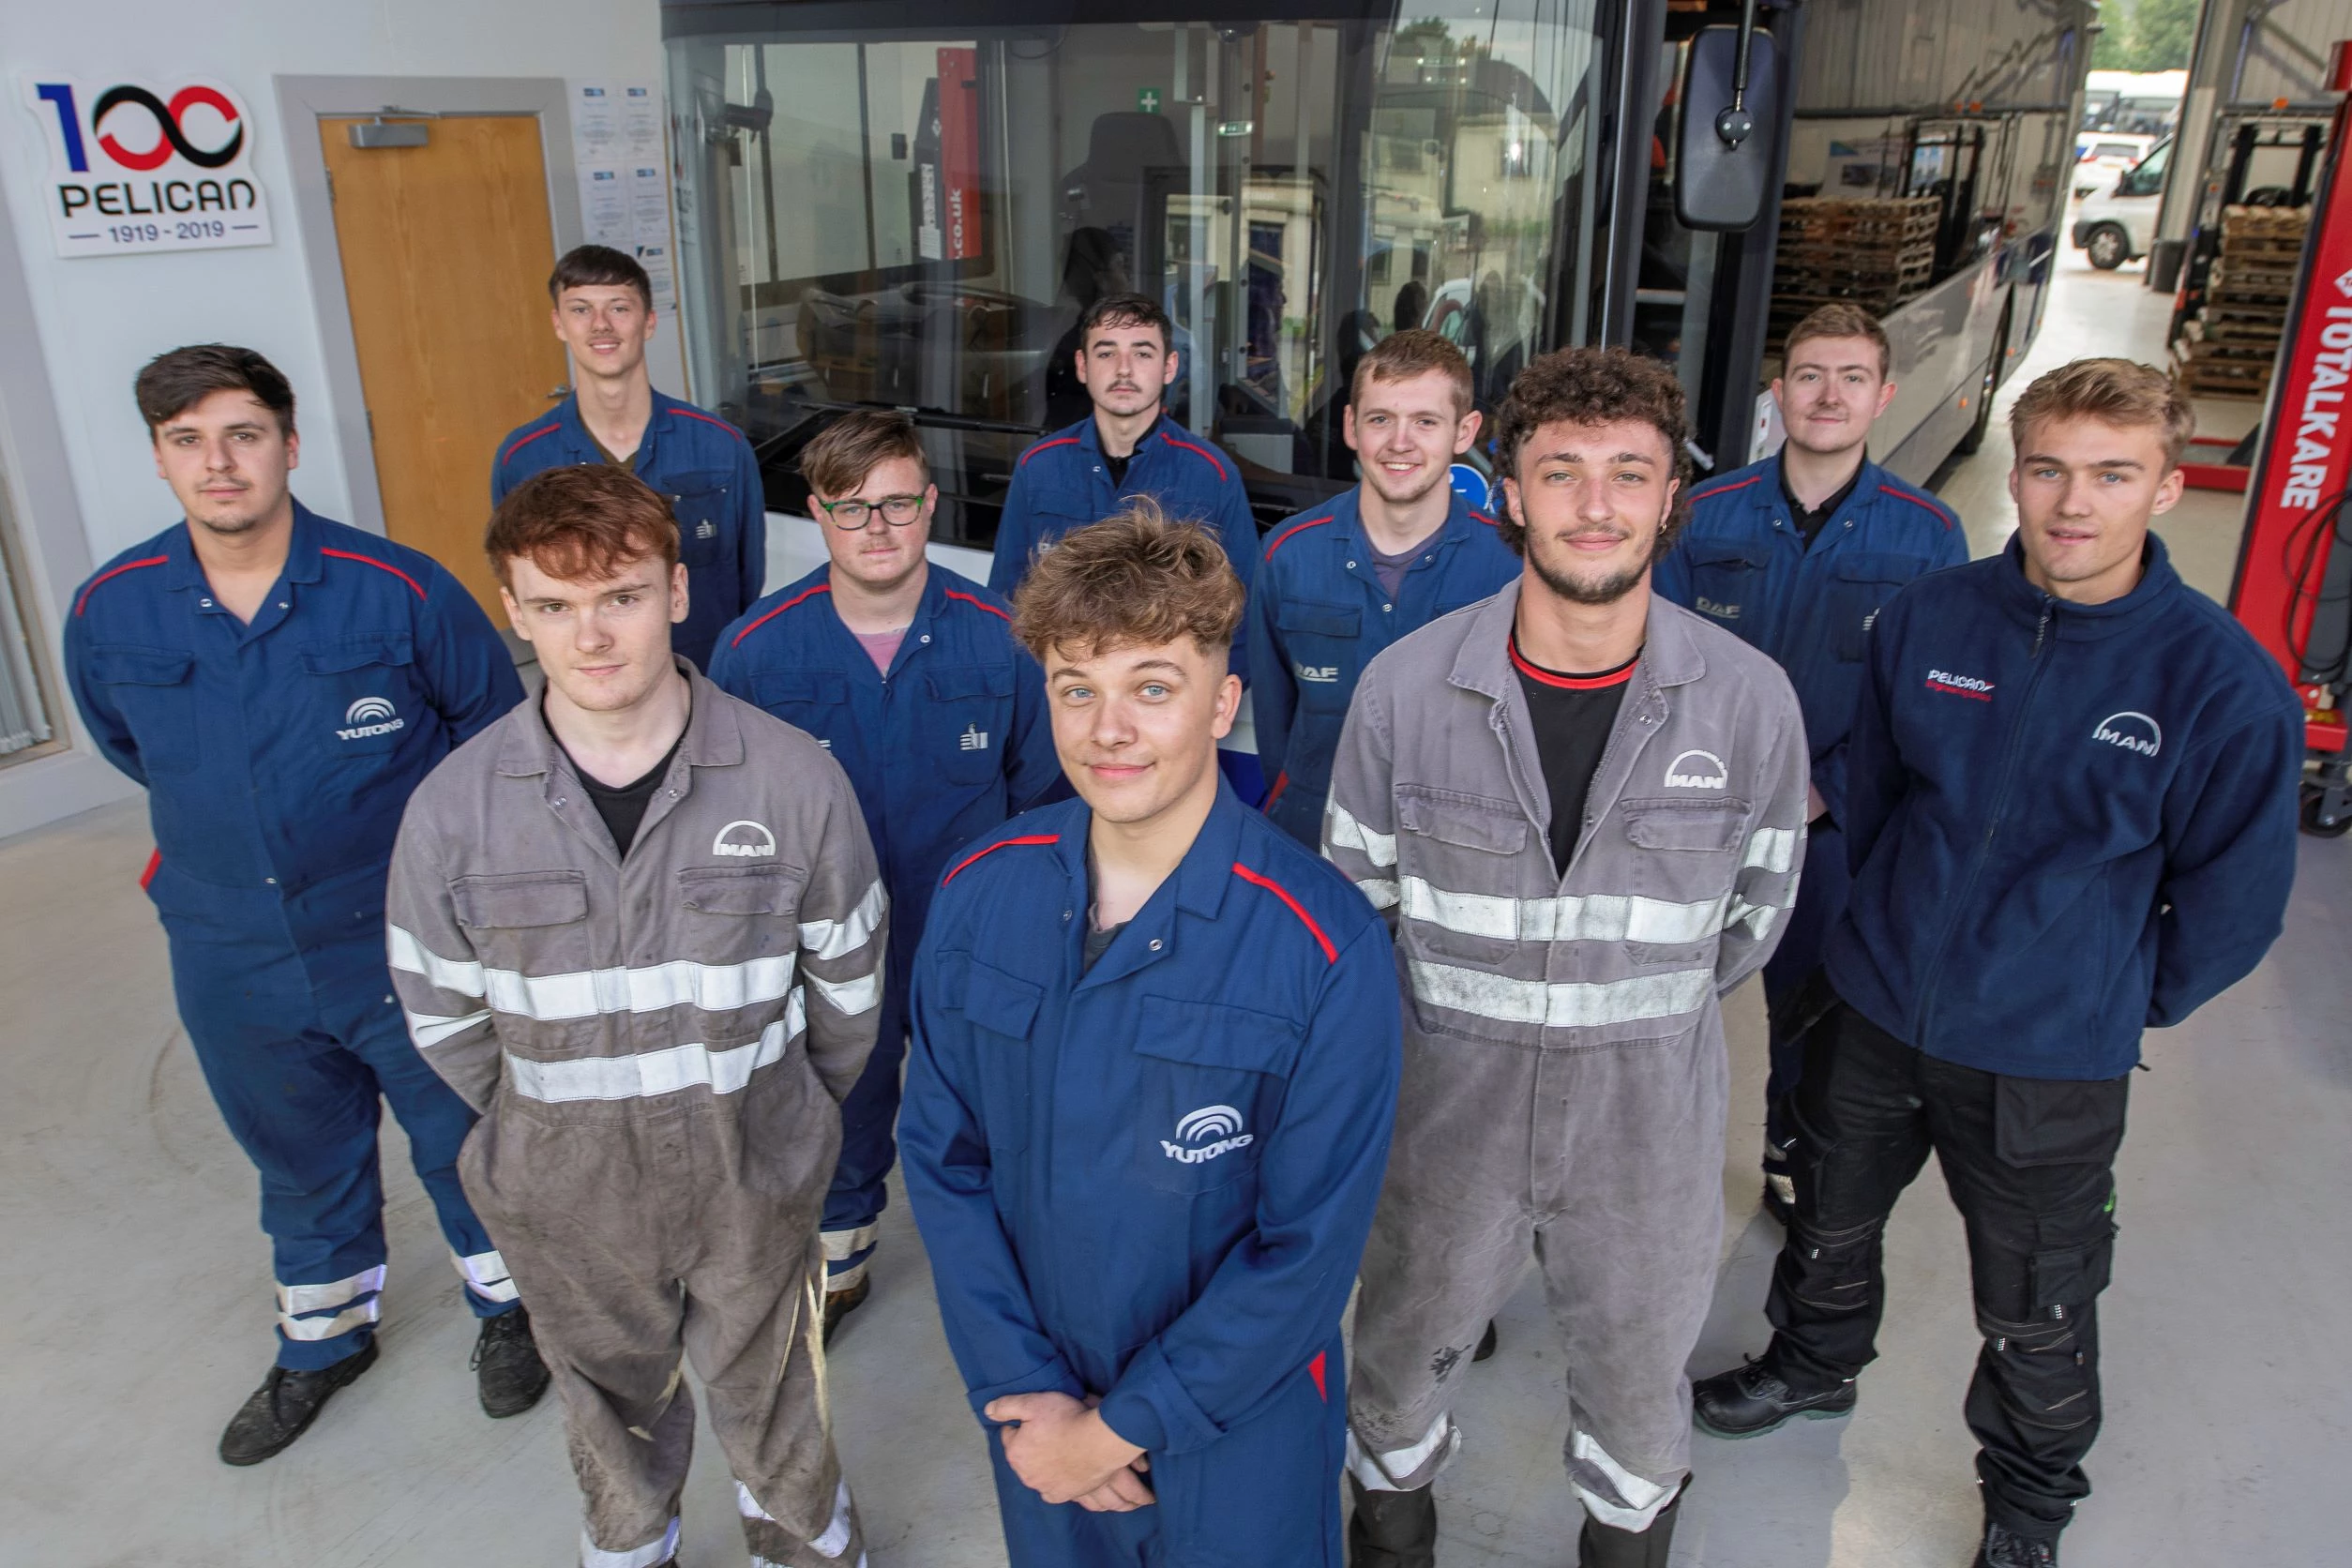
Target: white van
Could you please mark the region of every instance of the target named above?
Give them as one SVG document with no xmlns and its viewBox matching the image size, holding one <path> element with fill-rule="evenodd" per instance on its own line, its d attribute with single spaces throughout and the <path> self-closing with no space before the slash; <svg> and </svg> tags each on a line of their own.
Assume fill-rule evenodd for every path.
<svg viewBox="0 0 2352 1568">
<path fill-rule="evenodd" d="M 2074 246 L 2086 250 L 2092 266 L 2110 271 L 2127 261 L 2146 256 L 2151 247 L 2172 143 L 2169 138 L 2159 143 L 2137 162 L 2122 173 L 2109 188 L 2085 196 L 2076 208 L 2071 236 Z"/>
</svg>

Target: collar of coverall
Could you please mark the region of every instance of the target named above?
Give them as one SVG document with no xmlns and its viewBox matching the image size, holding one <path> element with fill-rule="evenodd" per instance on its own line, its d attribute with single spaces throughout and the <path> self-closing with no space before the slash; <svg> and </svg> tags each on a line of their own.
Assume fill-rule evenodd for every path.
<svg viewBox="0 0 2352 1568">
<path fill-rule="evenodd" d="M 641 471 L 653 464 L 658 430 L 668 423 L 674 409 L 680 406 L 680 401 L 660 392 L 657 388 L 649 388 L 652 400 L 647 423 L 628 461 L 633 470 Z M 602 461 L 602 449 L 585 425 L 579 394 L 576 389 L 559 408 L 559 420 L 580 461 Z"/>
<path fill-rule="evenodd" d="M 1368 533 L 1362 520 L 1362 483 L 1334 497 L 1328 504 L 1333 520 L 1330 538 L 1370 546 Z M 1449 486 L 1449 508 L 1440 528 L 1422 541 L 1420 551 L 1435 551 L 1468 535 L 1471 529 L 1488 526 L 1472 520 L 1472 507 L 1467 496 Z M 1302 516 L 1314 517 L 1317 509 L 1311 508 Z"/>
<path fill-rule="evenodd" d="M 691 768 L 738 765 L 745 761 L 746 750 L 736 714 L 717 688 L 682 656 L 672 655 L 677 669 L 687 677 L 691 690 L 691 705 L 687 727 L 680 744 L 680 754 Z M 556 770 L 560 747 L 544 719 L 539 702 L 528 700 L 512 712 L 518 720 L 507 727 L 494 769 L 501 776 L 542 776 Z"/>
<path fill-rule="evenodd" d="M 1500 701 L 1518 689 L 1509 658 L 1509 645 L 1523 580 L 1514 580 L 1477 609 L 1448 677 L 1451 684 Z M 1695 618 L 1654 594 L 1651 595 L 1645 639 L 1640 654 L 1641 677 L 1654 688 L 1696 682 L 1705 673 L 1706 662 L 1691 632 Z"/>
<path fill-rule="evenodd" d="M 1239 858 L 1239 845 L 1245 810 L 1220 771 L 1216 797 L 1198 835 L 1172 874 L 1174 905 L 1186 912 L 1214 919 L 1234 878 L 1231 868 Z M 1087 888 L 1087 843 L 1092 816 L 1079 802 L 1074 817 L 1075 831 L 1065 832 L 1053 849 L 1076 888 Z M 1157 889 L 1130 925 L 1145 921 L 1159 902 Z"/>
<path fill-rule="evenodd" d="M 293 502 L 294 518 L 287 556 L 279 580 L 291 583 L 315 583 L 321 580 L 323 564 L 320 540 L 321 520 L 296 500 Z M 210 587 L 196 555 L 191 535 L 192 524 L 184 521 L 166 546 L 166 588 L 173 590 Z"/>
</svg>

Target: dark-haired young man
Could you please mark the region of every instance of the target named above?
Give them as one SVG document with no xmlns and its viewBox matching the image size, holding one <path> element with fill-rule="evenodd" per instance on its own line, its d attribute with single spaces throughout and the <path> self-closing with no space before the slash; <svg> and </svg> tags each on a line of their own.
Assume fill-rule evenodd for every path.
<svg viewBox="0 0 2352 1568">
<path fill-rule="evenodd" d="M 1490 596 L 1520 573 L 1520 559 L 1498 536 L 1496 520 L 1472 506 L 1451 484 L 1452 461 L 1476 440 L 1482 416 L 1471 408 L 1472 371 L 1459 349 L 1438 333 L 1410 328 L 1388 336 L 1358 363 L 1342 429 L 1363 475 L 1356 488 L 1271 530 L 1251 589 L 1248 626 L 1256 743 L 1269 789 L 1262 809 L 1304 844 L 1319 844 L 1332 761 L 1352 693 L 1365 665 L 1381 650 L 1437 617 Z"/>
<path fill-rule="evenodd" d="M 1257 561 L 1258 533 L 1238 467 L 1230 457 L 1164 413 L 1164 391 L 1181 372 L 1171 320 L 1158 305 L 1139 294 L 1112 294 L 1096 300 L 1080 318 L 1076 369 L 1093 406 L 1090 416 L 1030 446 L 1018 460 L 997 535 L 988 586 L 1008 599 L 1041 552 L 1074 529 L 1111 516 L 1134 497 L 1150 497 L 1171 518 L 1203 523 L 1219 539 L 1245 589 Z M 1235 670 L 1240 671 L 1246 650 L 1237 649 Z"/>
<path fill-rule="evenodd" d="M 1779 668 L 1755 649 L 1649 592 L 1652 563 L 1677 529 L 1685 400 L 1670 369 L 1619 349 L 1572 349 L 1538 358 L 1518 375 L 1500 413 L 1498 456 L 1508 516 L 1502 538 L 1526 560 L 1519 582 L 1400 641 L 1367 669 L 1342 734 L 1326 817 L 1325 852 L 1394 922 L 1408 1005 L 1405 1070 L 1388 1180 L 1365 1257 L 1355 1329 L 1358 1375 L 1350 1409 L 1353 1568 L 1431 1568 L 1438 1525 L 1429 1485 L 1457 1447 L 1450 1384 L 1533 1254 L 1567 1343 L 1569 1481 L 1588 1515 L 1578 1546 L 1581 1568 L 1664 1568 L 1689 1455 L 1687 1360 L 1711 1299 L 1723 1214 L 1720 1184 L 1727 1070 L 1718 999 L 1767 959 L 1793 897 L 1804 835 L 1806 755 L 1796 700 Z"/>
<path fill-rule="evenodd" d="M 653 388 L 644 360 L 656 327 L 648 276 L 635 259 L 611 248 L 588 244 L 561 257 L 548 281 L 554 331 L 568 350 L 575 373 L 575 389 L 559 406 L 510 432 L 499 445 L 490 482 L 493 505 L 532 474 L 565 465 L 600 463 L 627 469 L 668 500 L 679 525 L 681 560 L 687 569 L 690 607 L 672 637 L 673 649 L 705 669 L 721 630 L 760 596 L 765 575 L 764 496 L 757 460 L 742 433 L 724 420 Z"/>
<path fill-rule="evenodd" d="M 273 1242 L 279 1347 L 275 1366 L 227 1427 L 219 1451 L 227 1463 L 249 1466 L 279 1452 L 308 1429 L 330 1395 L 371 1366 L 386 1256 L 377 1142 L 380 1101 L 399 1118 L 482 1330 L 476 1351 L 481 1404 L 494 1417 L 529 1409 L 548 1382 L 505 1266 L 463 1195 L 455 1164 L 474 1115 L 415 1057 L 385 972 L 382 919 L 386 866 L 408 794 L 443 758 L 521 699 L 511 656 L 464 588 L 428 556 L 312 514 L 290 494 L 299 451 L 292 388 L 264 356 L 245 348 L 205 344 L 171 351 L 145 366 L 134 384 L 159 473 L 180 502 L 186 520 L 112 560 L 76 595 L 64 636 L 69 682 L 87 728 L 111 762 L 147 788 L 158 849 L 143 882 L 167 929 L 178 1011 L 217 1104 L 262 1179 L 261 1224 Z"/>
<path fill-rule="evenodd" d="M 876 1047 L 843 1109 L 843 1151 L 825 1203 L 826 1331 L 865 1300 L 895 1145 L 907 1025 L 907 978 L 936 883 L 953 851 L 1045 795 L 1060 782 L 1038 664 L 1013 635 L 1009 608 L 988 589 L 930 567 L 925 553 L 937 496 L 913 422 L 901 414 L 862 410 L 838 418 L 805 448 L 800 462 L 824 529 L 828 564 L 761 600 L 723 634 L 708 671 L 718 687 L 815 736 L 850 776 L 881 864 L 891 907 L 891 951 Z"/>
<path fill-rule="evenodd" d="M 2182 493 L 2179 460 L 2194 425 L 2189 401 L 2162 370 L 2118 359 L 2081 359 L 2035 380 L 2012 408 L 2019 529 L 2000 555 L 1925 579 L 1894 596 L 1871 628 L 1846 772 L 1853 896 L 1827 945 L 1828 1013 L 1809 1034 L 1794 1105 L 1796 1195 L 1767 1310 L 1776 1332 L 1762 1357 L 1697 1384 L 1695 1414 L 1703 1430 L 1738 1439 L 1853 1410 L 1883 1308 L 1882 1237 L 1892 1208 L 1933 1152 L 1966 1226 L 1981 1351 L 1964 1410 L 1976 1440 L 1984 1523 L 1977 1568 L 2055 1568 L 2059 1536 L 2090 1486 L 2082 1464 L 2101 1426 L 2096 1299 L 2108 1284 L 2116 1232 L 2115 1161 L 2143 1029 L 2171 1026 L 2253 970 L 2280 931 L 2293 876 L 2305 719 L 2281 671 L 2239 624 L 2179 580 L 2149 523 Z"/>
<path fill-rule="evenodd" d="M 1013 1568 L 1155 1563 L 1338 1568 L 1346 1382 L 1340 1321 L 1386 1159 L 1397 1078 L 1398 1000 L 1385 929 L 1347 883 L 1222 784 L 1215 751 L 1242 700 L 1227 658 L 1244 596 L 1214 536 L 1142 503 L 1071 535 L 1038 565 L 1017 598 L 1017 631 L 1046 666 L 1055 746 L 1079 799 L 1026 813 L 961 850 L 942 880 L 914 977 L 915 1033 L 901 1133 L 909 1194 L 930 1255 L 947 1334 L 975 1412 L 990 1425 L 999 1502 Z"/>
<path fill-rule="evenodd" d="M 669 646 L 688 604 L 674 520 L 664 500 L 627 473 L 600 465 L 535 475 L 499 505 L 486 542 L 512 626 L 536 651 L 547 689 L 453 755 L 420 786 L 402 822 L 387 895 L 392 965 L 418 1051 L 485 1120 L 464 1149 L 464 1180 L 531 1301 L 564 1410 L 567 1446 L 585 1501 L 581 1568 L 653 1568 L 674 1561 L 695 1422 L 681 1355 L 703 1380 L 754 1563 L 803 1568 L 863 1561 L 859 1525 L 831 1442 L 822 1364 L 818 1210 L 839 1147 L 840 1109 L 874 1042 L 886 904 L 849 780 L 811 738 L 720 692 Z"/>
<path fill-rule="evenodd" d="M 1788 1100 L 1801 1070 L 1808 981 L 1817 969 L 1827 933 L 1843 910 L 1849 886 L 1844 838 L 1847 737 L 1859 690 L 1864 633 L 1878 610 L 1902 585 L 1926 572 L 1966 562 L 1968 550 L 1957 519 L 1941 502 L 1867 460 L 1869 429 L 1894 399 L 1886 333 L 1868 311 L 1835 302 L 1814 310 L 1790 331 L 1772 392 L 1787 432 L 1779 453 L 1696 489 L 1689 525 L 1657 566 L 1653 585 L 1659 596 L 1708 618 L 1779 661 L 1798 693 L 1811 753 L 1811 821 L 1806 875 L 1779 947 L 1763 971 L 1769 1016 L 1770 1063 L 1764 1160 L 1767 1207 L 1785 1219 L 1792 1184 L 1786 1153 L 1793 1136 Z"/>
</svg>

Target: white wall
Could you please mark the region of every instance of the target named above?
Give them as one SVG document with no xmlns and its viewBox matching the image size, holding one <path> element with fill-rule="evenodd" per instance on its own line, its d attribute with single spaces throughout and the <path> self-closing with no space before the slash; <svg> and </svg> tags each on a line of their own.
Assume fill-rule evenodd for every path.
<svg viewBox="0 0 2352 1568">
<path fill-rule="evenodd" d="M 29 430 L 20 398 L 5 400 L 8 480 L 31 565 L 25 589 L 53 663 L 65 592 L 89 567 L 177 520 L 176 505 L 155 473 L 129 390 L 137 368 L 158 352 L 191 341 L 233 341 L 263 351 L 291 378 L 299 402 L 304 442 L 296 494 L 328 517 L 350 516 L 349 465 L 371 460 L 339 443 L 325 355 L 294 204 L 288 138 L 314 136 L 314 128 L 281 124 L 274 82 L 279 76 L 626 78 L 663 79 L 657 0 L 249 0 L 201 8 L 163 0 L 14 0 L 15 20 L 0 31 L 0 176 L 9 231 L 54 412 L 54 432 Z M 21 102 L 27 76 L 174 84 L 194 78 L 222 81 L 242 98 L 253 127 L 255 170 L 266 183 L 275 241 L 262 248 L 66 260 L 53 255 L 40 195 L 49 158 L 41 125 Z M 39 761 L 0 769 L 0 837 L 58 814 L 55 787 L 28 792 L 13 774 L 44 767 Z M 677 323 L 662 323 L 674 350 Z"/>
</svg>

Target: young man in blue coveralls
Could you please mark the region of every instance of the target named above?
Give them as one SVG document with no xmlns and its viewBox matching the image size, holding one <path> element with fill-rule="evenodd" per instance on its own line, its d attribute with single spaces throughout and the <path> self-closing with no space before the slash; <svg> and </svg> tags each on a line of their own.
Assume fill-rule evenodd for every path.
<svg viewBox="0 0 2352 1568">
<path fill-rule="evenodd" d="M 548 282 L 555 331 L 571 356 L 575 387 L 558 407 L 508 433 L 498 448 L 490 481 L 493 506 L 529 475 L 553 467 L 598 462 L 628 469 L 669 501 L 679 525 L 682 559 L 687 569 L 690 600 L 686 621 L 673 629 L 672 648 L 706 670 L 720 630 L 759 598 L 765 576 L 764 499 L 758 462 L 743 434 L 724 420 L 653 389 L 644 354 L 656 330 L 649 278 L 634 258 L 609 247 L 579 246 L 560 259 Z"/>
<path fill-rule="evenodd" d="M 1977 1568 L 2053 1568 L 2059 1534 L 2089 1485 L 2081 1465 L 2101 1425 L 2096 1299 L 2108 1282 L 2116 1232 L 2114 1166 L 2143 1029 L 2171 1026 L 2253 970 L 2280 930 L 2294 873 L 2304 715 L 2278 666 L 2227 613 L 2180 581 L 2148 522 L 2178 501 L 2193 411 L 2162 371 L 2118 359 L 2086 359 L 2040 377 L 2013 405 L 2018 532 L 1999 555 L 1924 580 L 1892 597 L 1869 632 L 1844 783 L 1853 895 L 1827 946 L 1830 1011 L 1810 1033 L 1794 1107 L 1796 1199 L 1767 1309 L 1776 1332 L 1763 1357 L 1695 1386 L 1696 1424 L 1720 1436 L 1745 1437 L 1852 1410 L 1884 1302 L 1880 1237 L 1898 1197 L 1933 1152 L 1966 1226 L 1982 1349 L 1964 1410 L 1978 1442 L 1984 1525 Z"/>
<path fill-rule="evenodd" d="M 383 918 L 387 862 L 410 792 L 444 757 L 521 700 L 507 650 L 465 589 L 428 556 L 314 515 L 291 497 L 287 476 L 299 460 L 293 394 L 281 373 L 252 350 L 210 344 L 168 352 L 141 370 L 134 393 L 186 520 L 111 560 L 76 596 L 65 636 L 69 682 L 87 728 L 112 762 L 148 790 L 158 849 L 144 882 L 166 928 L 179 1013 L 218 1106 L 262 1178 L 261 1221 L 274 1244 L 279 1349 L 276 1364 L 227 1427 L 219 1453 L 230 1465 L 258 1464 L 299 1438 L 330 1395 L 371 1366 L 386 1257 L 378 1154 L 379 1099 L 398 1116 L 481 1328 L 475 1352 L 480 1403 L 492 1417 L 528 1410 L 549 1381 L 505 1265 L 463 1196 L 455 1162 L 475 1116 L 415 1052 L 387 973 Z"/>
<path fill-rule="evenodd" d="M 1886 335 L 1877 320 L 1856 306 L 1824 305 L 1799 323 L 1787 339 L 1782 374 L 1771 384 L 1787 433 L 1780 453 L 1696 489 L 1686 533 L 1653 572 L 1654 592 L 1734 633 L 1781 664 L 1799 696 L 1811 756 L 1811 820 L 1804 877 L 1779 948 L 1763 971 L 1770 1031 L 1764 1202 L 1785 1221 L 1789 1196 L 1790 1095 L 1802 1066 L 1802 1034 L 1820 992 L 1805 984 L 1818 970 L 1827 932 L 1843 912 L 1851 883 L 1846 867 L 1847 736 L 1861 683 L 1864 632 L 1883 603 L 1902 585 L 1929 571 L 1966 563 L 1968 550 L 1957 518 L 1938 501 L 1867 460 L 1868 430 L 1895 397 Z"/>
<path fill-rule="evenodd" d="M 1259 764 L 1270 783 L 1262 809 L 1289 833 L 1309 847 L 1319 845 L 1334 753 L 1358 678 L 1375 654 L 1442 614 L 1488 597 L 1520 574 L 1520 561 L 1499 538 L 1495 521 L 1451 487 L 1451 464 L 1477 440 L 1482 417 L 1472 407 L 1472 373 L 1460 351 L 1440 334 L 1416 328 L 1393 333 L 1363 357 L 1355 372 L 1342 430 L 1362 475 L 1357 487 L 1272 529 L 1251 588 L 1248 620 L 1253 711 Z"/>
<path fill-rule="evenodd" d="M 891 909 L 890 952 L 903 957 L 887 965 L 879 1038 L 843 1110 L 844 1142 L 822 1217 L 827 1267 L 826 1332 L 864 1301 L 892 1163 L 907 1029 L 907 978 L 934 890 L 952 852 L 1061 783 L 1037 663 L 1013 635 L 1009 608 L 988 589 L 927 565 L 925 550 L 937 497 L 915 429 L 903 414 L 850 413 L 813 440 L 800 458 L 817 515 L 824 520 L 829 564 L 761 600 L 723 634 L 709 672 L 720 688 L 817 737 L 849 774 L 882 869 Z"/>
<path fill-rule="evenodd" d="M 1136 496 L 1149 496 L 1171 518 L 1200 522 L 1212 530 L 1246 589 L 1257 558 L 1258 534 L 1239 470 L 1231 457 L 1176 422 L 1163 409 L 1164 391 L 1181 373 L 1171 321 L 1162 308 L 1138 294 L 1115 294 L 1097 300 L 1080 318 L 1077 372 L 1093 404 L 1091 415 L 1029 447 L 1018 460 L 997 535 L 988 586 L 1009 598 L 1040 553 L 1074 529 L 1108 517 Z"/>
<path fill-rule="evenodd" d="M 960 851 L 943 879 L 914 975 L 914 1039 L 901 1133 L 910 1197 L 930 1254 L 948 1339 L 990 1442 L 1010 1560 L 1016 1568 L 1232 1564 L 1338 1567 L 1346 1391 L 1339 1325 L 1383 1175 L 1400 1067 L 1400 1011 L 1386 927 L 1359 893 L 1222 785 L 1214 752 L 1242 699 L 1227 657 L 1244 596 L 1211 535 L 1143 504 L 1071 535 L 1038 565 L 1017 599 L 1017 630 L 1045 665 L 1057 752 L 1080 798 L 1020 816 Z"/>
</svg>

